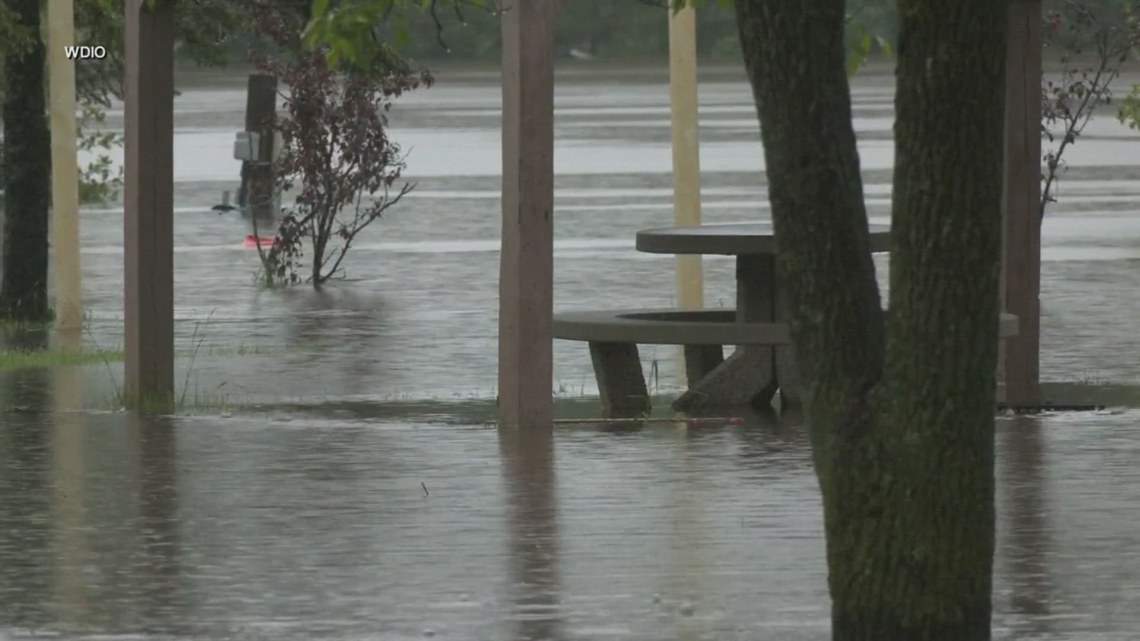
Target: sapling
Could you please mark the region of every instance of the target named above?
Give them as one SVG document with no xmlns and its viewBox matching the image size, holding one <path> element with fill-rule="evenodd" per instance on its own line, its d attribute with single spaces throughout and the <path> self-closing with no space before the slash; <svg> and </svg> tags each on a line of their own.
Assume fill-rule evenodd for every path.
<svg viewBox="0 0 1140 641">
<path fill-rule="evenodd" d="M 389 136 L 388 115 L 394 100 L 407 91 L 433 83 L 431 73 L 397 56 L 373 57 L 366 65 L 331 62 L 324 49 L 307 45 L 302 36 L 306 23 L 304 15 L 286 10 L 260 7 L 251 10 L 253 27 L 263 41 L 251 49 L 249 57 L 259 72 L 277 76 L 285 105 L 272 124 L 282 143 L 275 165 L 276 189 L 286 195 L 274 241 L 267 246 L 257 245 L 266 284 L 311 283 L 317 287 L 342 272 L 343 261 L 356 237 L 415 187 L 401 178 L 407 163 L 399 145 Z"/>
</svg>

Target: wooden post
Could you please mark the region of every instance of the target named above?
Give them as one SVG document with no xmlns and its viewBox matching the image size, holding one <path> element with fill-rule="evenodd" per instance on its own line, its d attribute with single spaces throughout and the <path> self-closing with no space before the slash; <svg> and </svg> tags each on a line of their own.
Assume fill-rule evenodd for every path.
<svg viewBox="0 0 1140 641">
<path fill-rule="evenodd" d="M 173 3 L 168 0 L 156 0 L 151 8 L 147 0 L 127 0 L 125 20 L 125 103 L 124 330 L 124 399 L 130 408 L 145 405 L 157 409 L 172 405 L 174 388 L 173 221 L 173 44 L 175 39 Z"/>
<path fill-rule="evenodd" d="M 82 304 L 78 206 L 78 188 L 75 65 L 66 54 L 66 47 L 74 46 L 73 0 L 49 0 L 47 5 L 48 23 L 48 58 L 52 170 L 51 242 L 52 254 L 51 272 L 54 288 L 54 310 L 57 327 L 68 330 L 81 328 L 82 324 Z"/>
<path fill-rule="evenodd" d="M 277 77 L 264 74 L 252 74 L 248 77 L 245 119 L 245 131 L 258 133 L 261 137 L 258 162 L 243 162 L 241 170 L 241 184 L 237 203 L 254 222 L 259 230 L 271 228 L 276 218 L 274 174 L 272 161 L 274 128 L 277 100 Z"/>
<path fill-rule="evenodd" d="M 1042 72 L 1041 0 L 1018 0 L 1009 4 L 1010 17 L 1007 59 L 1005 191 L 1005 202 L 1001 290 L 1004 310 L 1017 316 L 1020 324 L 1018 335 L 1003 342 L 1000 378 L 1004 379 L 1004 402 L 1013 405 L 1036 405 L 1039 401 L 1040 270 L 1040 221 L 1039 217 L 1041 154 L 1041 122 L 1040 84 Z"/>
<path fill-rule="evenodd" d="M 556 0 L 505 0 L 502 16 L 502 160 L 502 223 L 499 316 L 499 416 L 503 428 L 549 428 L 553 418 L 552 316 L 553 312 L 553 172 L 554 45 L 553 30 Z"/>
<path fill-rule="evenodd" d="M 696 11 L 691 5 L 675 13 L 670 10 L 669 28 L 671 122 L 674 196 L 674 221 L 677 226 L 699 225 L 701 221 L 698 102 L 698 77 L 696 57 Z M 677 301 L 679 309 L 700 309 L 703 305 L 703 278 L 701 257 L 678 255 L 676 259 Z"/>
</svg>

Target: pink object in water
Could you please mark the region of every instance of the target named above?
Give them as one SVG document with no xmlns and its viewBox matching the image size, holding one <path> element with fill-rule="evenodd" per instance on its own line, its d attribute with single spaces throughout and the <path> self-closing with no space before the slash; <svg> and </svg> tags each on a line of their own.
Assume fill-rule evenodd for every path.
<svg viewBox="0 0 1140 641">
<path fill-rule="evenodd" d="M 261 245 L 264 247 L 270 247 L 274 245 L 275 241 L 275 236 L 263 236 L 259 237 L 252 235 L 246 235 L 242 243 L 244 247 L 257 247 L 259 239 Z"/>
</svg>

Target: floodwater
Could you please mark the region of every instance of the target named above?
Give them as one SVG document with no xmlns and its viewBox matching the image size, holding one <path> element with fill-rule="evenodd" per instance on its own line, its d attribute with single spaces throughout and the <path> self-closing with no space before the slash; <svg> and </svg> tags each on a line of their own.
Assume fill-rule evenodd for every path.
<svg viewBox="0 0 1140 641">
<path fill-rule="evenodd" d="M 407 177 L 418 185 L 409 197 L 359 237 L 346 262 L 348 280 L 316 293 L 310 290 L 267 291 L 255 286 L 256 252 L 239 244 L 249 225 L 237 215 L 211 212 L 225 190 L 236 191 L 239 162 L 232 159 L 232 134 L 243 126 L 244 84 L 240 77 L 224 86 L 184 86 L 176 104 L 176 295 L 180 385 L 202 402 L 272 402 L 285 397 L 302 401 L 494 398 L 496 378 L 498 236 L 500 231 L 498 106 L 501 98 L 494 75 L 442 75 L 435 88 L 410 94 L 394 111 L 394 134 L 409 153 Z M 636 230 L 672 224 L 667 84 L 660 71 L 566 75 L 557 87 L 555 308 L 666 307 L 674 302 L 673 257 L 637 253 L 633 247 Z M 1082 139 L 1067 152 L 1069 168 L 1060 184 L 1060 202 L 1050 208 L 1043 228 L 1043 379 L 1140 383 L 1140 338 L 1129 320 L 1140 316 L 1140 217 L 1133 211 L 1140 192 L 1140 137 L 1107 114 L 1093 120 Z M 739 72 L 708 73 L 701 86 L 703 215 L 708 222 L 755 220 L 768 216 L 759 136 L 749 92 Z M 107 349 L 121 345 L 122 273 L 121 206 L 86 209 L 82 219 L 84 289 L 90 318 L 85 339 Z M 855 112 L 872 223 L 889 223 L 892 87 L 889 78 L 870 77 L 855 84 Z M 597 392 L 584 344 L 557 342 L 554 390 L 569 397 Z M 648 346 L 642 353 L 657 390 L 676 390 L 682 382 L 678 348 Z M 733 306 L 733 261 L 726 257 L 706 257 L 706 306 Z M 95 364 L 91 405 L 114 395 L 105 365 Z M 888 256 L 877 257 L 885 290 Z M 121 109 L 109 113 L 110 126 L 121 125 Z"/>
<path fill-rule="evenodd" d="M 443 424 L 251 416 L 134 420 L 116 414 L 18 415 L 6 418 L 0 470 L 0 638 L 137 639 L 347 640 L 484 639 L 529 641 L 633 639 L 819 641 L 828 638 L 828 606 L 819 501 L 805 437 L 795 426 L 652 427 L 633 433 L 564 428 L 553 438 L 511 439 L 489 428 Z M 995 593 L 997 639 L 1094 641 L 1125 638 L 1140 627 L 1140 537 L 1134 525 L 1140 517 L 1140 441 L 1133 428 L 1138 414 L 1001 420 L 999 439 L 1000 521 Z"/>
<path fill-rule="evenodd" d="M 408 96 L 394 112 L 394 133 L 410 152 L 408 176 L 418 189 L 353 246 L 346 279 L 323 289 L 265 290 L 255 285 L 256 257 L 240 245 L 246 222 L 208 209 L 236 186 L 238 163 L 229 157 L 244 103 L 241 79 L 184 82 L 176 113 L 176 266 L 180 393 L 193 415 L 148 419 L 112 411 L 122 365 L 114 362 L 0 373 L 0 639 L 44 638 L 124 640 L 228 639 L 811 640 L 828 639 L 828 606 L 819 499 L 805 436 L 794 423 L 689 428 L 666 424 L 629 431 L 560 426 L 553 438 L 504 436 L 480 421 L 493 412 L 499 217 L 498 88 L 493 74 L 441 74 L 438 87 Z M 995 629 L 999 639 L 1095 641 L 1130 637 L 1140 626 L 1140 436 L 1138 411 L 999 419 L 999 538 L 995 582 Z M 672 221 L 667 89 L 661 70 L 566 74 L 557 91 L 556 307 L 669 306 L 673 293 L 672 259 L 633 251 L 634 232 Z M 1140 314 L 1140 139 L 1106 115 L 1095 120 L 1075 147 L 1043 233 L 1043 378 L 1140 383 L 1140 342 L 1132 321 Z M 701 87 L 704 218 L 711 222 L 754 220 L 767 216 L 758 133 L 747 89 L 736 71 L 707 73 Z M 90 317 L 82 340 L 104 350 L 121 344 L 122 292 L 121 206 L 87 208 L 82 218 L 84 289 Z M 892 90 L 888 77 L 859 79 L 853 91 L 872 222 L 888 222 Z M 584 345 L 559 342 L 554 385 L 566 414 L 594 414 L 592 374 Z M 654 388 L 666 392 L 679 386 L 676 348 L 643 350 Z M 705 260 L 707 304 L 732 305 L 732 261 Z M 888 256 L 877 257 L 884 282 Z"/>
</svg>

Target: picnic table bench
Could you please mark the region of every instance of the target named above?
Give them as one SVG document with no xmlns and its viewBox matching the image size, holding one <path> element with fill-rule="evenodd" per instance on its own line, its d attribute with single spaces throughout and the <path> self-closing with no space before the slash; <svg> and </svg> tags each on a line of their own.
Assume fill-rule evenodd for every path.
<svg viewBox="0 0 1140 641">
<path fill-rule="evenodd" d="M 580 311 L 554 314 L 553 337 L 588 343 L 604 414 L 609 417 L 637 417 L 650 412 L 650 401 L 637 345 L 668 344 L 683 346 L 688 390 L 673 403 L 674 410 L 690 413 L 714 409 L 769 406 L 778 392 L 784 406 L 799 403 L 799 382 L 787 324 L 783 320 L 783 300 L 776 283 L 774 259 L 774 238 L 769 224 L 760 222 L 653 229 L 637 233 L 637 250 L 652 253 L 736 255 L 736 308 L 691 310 L 647 309 Z M 870 251 L 887 251 L 890 233 L 884 226 L 871 226 Z M 1017 318 L 1003 313 L 1000 323 L 1002 338 L 1017 334 Z M 724 354 L 726 344 L 737 348 L 727 359 Z"/>
</svg>

